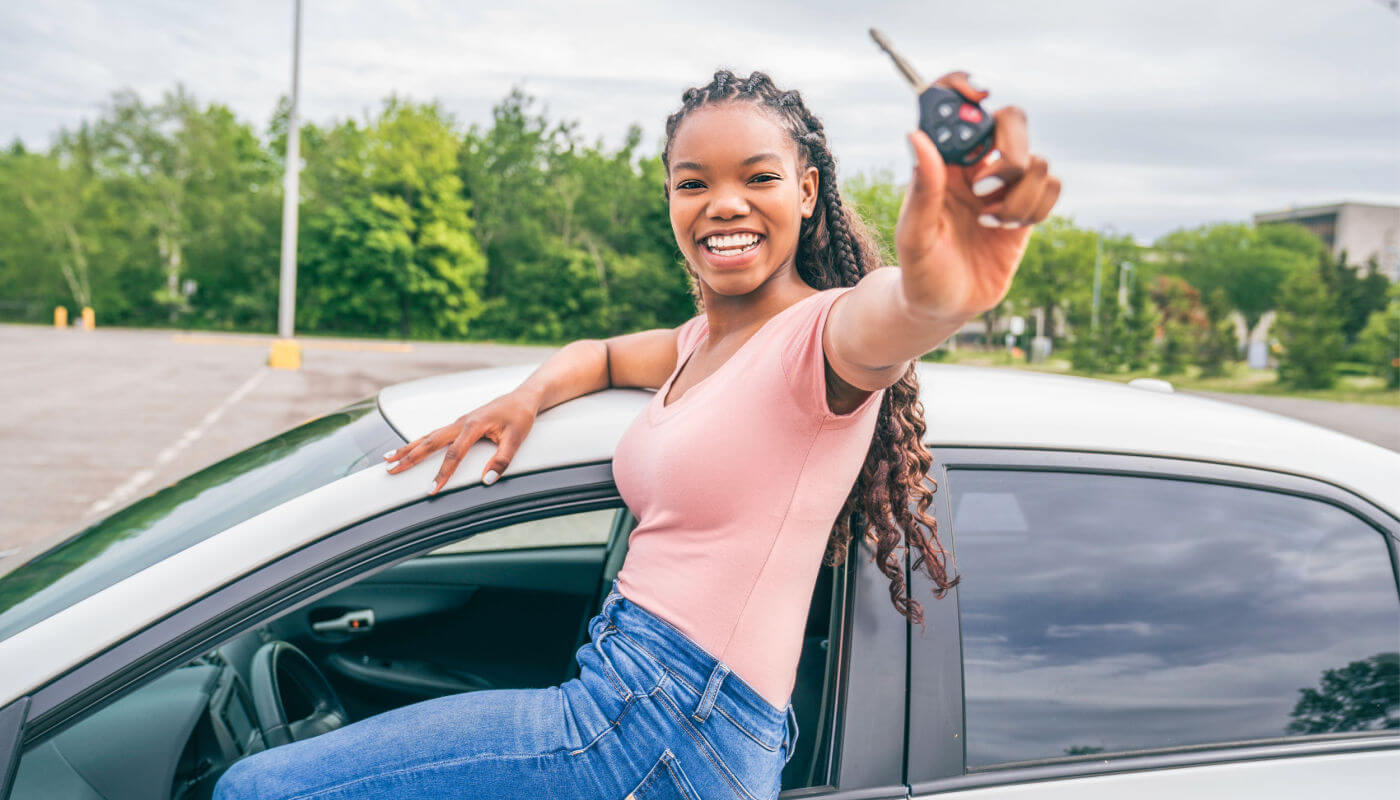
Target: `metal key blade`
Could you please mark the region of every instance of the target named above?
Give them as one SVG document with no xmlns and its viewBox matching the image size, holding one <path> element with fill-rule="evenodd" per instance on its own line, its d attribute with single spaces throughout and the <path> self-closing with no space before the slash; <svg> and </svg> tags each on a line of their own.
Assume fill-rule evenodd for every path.
<svg viewBox="0 0 1400 800">
<path fill-rule="evenodd" d="M 901 73 L 912 86 L 916 92 L 921 92 L 927 87 L 927 83 L 922 79 L 914 68 L 901 56 L 897 53 L 884 35 L 876 29 L 871 28 L 869 32 L 874 40 L 891 58 Z"/>
</svg>

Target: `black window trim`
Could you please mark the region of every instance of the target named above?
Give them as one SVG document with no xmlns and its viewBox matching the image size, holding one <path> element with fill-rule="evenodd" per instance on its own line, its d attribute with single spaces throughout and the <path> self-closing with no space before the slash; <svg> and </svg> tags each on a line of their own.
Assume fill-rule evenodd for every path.
<svg viewBox="0 0 1400 800">
<path fill-rule="evenodd" d="M 29 696 L 19 698 L 0 709 L 0 798 L 8 797 L 17 773 L 21 749 L 19 745 L 24 732 L 24 721 L 29 704 Z"/>
<path fill-rule="evenodd" d="M 902 777 L 905 740 L 906 680 L 908 665 L 907 622 L 891 604 L 887 579 L 874 563 L 873 552 L 866 542 L 853 540 L 844 567 L 838 570 L 833 588 L 833 612 L 841 615 L 834 626 L 839 632 L 838 649 L 830 662 L 837 670 L 833 716 L 823 730 L 832 734 L 818 758 L 828 757 L 828 783 L 781 792 L 783 800 L 818 796 L 824 800 L 877 800 L 885 798 L 907 799 L 907 787 Z M 799 731 L 799 738 L 818 735 L 816 731 Z"/>
<path fill-rule="evenodd" d="M 922 573 L 911 576 L 911 591 L 929 608 L 939 609 L 939 619 L 945 622 L 938 636 L 910 636 L 910 726 L 907 780 L 912 796 L 972 788 L 1185 766 L 1198 766 L 1264 759 L 1400 748 L 1400 733 L 1361 732 L 1289 738 L 1287 742 L 1196 745 L 1167 751 L 1079 761 L 1057 759 L 1054 763 L 985 768 L 970 772 L 965 769 L 965 718 L 960 620 L 947 621 L 947 614 L 957 614 L 957 587 L 946 595 L 953 603 L 930 601 L 931 581 Z M 1277 492 L 1327 503 L 1360 518 L 1380 533 L 1387 547 L 1399 603 L 1400 599 L 1400 519 L 1351 491 L 1321 479 L 1256 466 L 1180 458 L 1103 452 L 1023 448 L 931 447 L 934 459 L 930 472 L 939 485 L 932 505 L 944 546 L 955 547 L 947 479 L 949 469 L 1096 473 L 1209 483 Z"/>
</svg>

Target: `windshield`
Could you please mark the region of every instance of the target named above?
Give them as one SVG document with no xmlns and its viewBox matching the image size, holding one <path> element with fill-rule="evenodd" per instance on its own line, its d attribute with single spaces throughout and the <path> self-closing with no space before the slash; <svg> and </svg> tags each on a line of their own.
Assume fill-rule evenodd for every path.
<svg viewBox="0 0 1400 800">
<path fill-rule="evenodd" d="M 372 397 L 303 424 L 182 479 L 80 531 L 0 578 L 0 641 L 49 616 L 215 534 L 300 495 L 379 462 L 381 453 L 402 445 L 404 440 L 383 420 Z"/>
</svg>

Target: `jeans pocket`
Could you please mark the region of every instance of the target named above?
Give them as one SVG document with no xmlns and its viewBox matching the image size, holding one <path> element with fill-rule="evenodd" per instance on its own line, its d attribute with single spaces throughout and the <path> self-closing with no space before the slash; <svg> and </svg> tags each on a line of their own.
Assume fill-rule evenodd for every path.
<svg viewBox="0 0 1400 800">
<path fill-rule="evenodd" d="M 664 751 L 659 759 L 642 780 L 627 796 L 624 800 L 702 800 L 685 775 L 672 751 L 668 748 Z"/>
<path fill-rule="evenodd" d="M 694 706 L 694 700 L 680 702 L 669 693 L 675 690 L 664 682 L 651 695 L 679 729 L 694 743 L 697 752 L 707 760 L 718 778 L 732 788 L 735 796 L 756 799 L 777 796 L 784 762 L 778 748 L 769 748 L 717 707 L 703 723 L 696 723 L 683 708 Z M 682 689 L 679 696 L 688 699 L 695 696 Z"/>
</svg>

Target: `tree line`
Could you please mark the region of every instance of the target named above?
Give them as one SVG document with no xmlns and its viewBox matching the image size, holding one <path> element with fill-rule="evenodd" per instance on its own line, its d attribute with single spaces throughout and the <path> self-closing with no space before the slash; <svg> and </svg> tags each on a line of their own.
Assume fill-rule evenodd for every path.
<svg viewBox="0 0 1400 800">
<path fill-rule="evenodd" d="M 298 332 L 551 344 L 678 324 L 695 313 L 684 268 L 671 231 L 660 157 L 641 152 L 641 128 L 633 124 L 619 147 L 586 142 L 574 121 L 552 121 L 517 87 L 493 107 L 490 124 L 461 126 L 437 104 L 390 96 L 372 116 L 303 126 L 296 324 Z M 47 152 L 30 152 L 16 139 L 0 159 L 0 320 L 46 322 L 55 306 L 94 307 L 100 324 L 274 332 L 277 316 L 283 163 L 289 116 L 285 98 L 260 132 L 218 103 L 204 104 L 179 85 L 151 104 L 132 91 L 115 92 L 97 119 L 60 131 Z M 1298 385 L 1328 385 L 1339 362 L 1361 363 L 1399 386 L 1400 298 L 1373 264 L 1366 278 L 1328 254 L 1322 242 L 1300 226 L 1215 224 L 1171 232 L 1144 249 L 1126 236 L 1107 236 L 1055 216 L 1036 228 L 1007 299 L 983 316 L 990 332 L 1009 315 L 1040 312 L 1080 370 L 1109 371 L 1152 366 L 1168 376 L 1194 362 L 1208 373 L 1241 356 L 1237 339 L 1272 311 L 1283 376 Z M 894 263 L 893 233 L 903 189 L 887 171 L 845 179 L 842 192 L 881 237 L 886 263 Z M 1096 266 L 1101 277 L 1097 311 L 1092 301 Z"/>
</svg>

